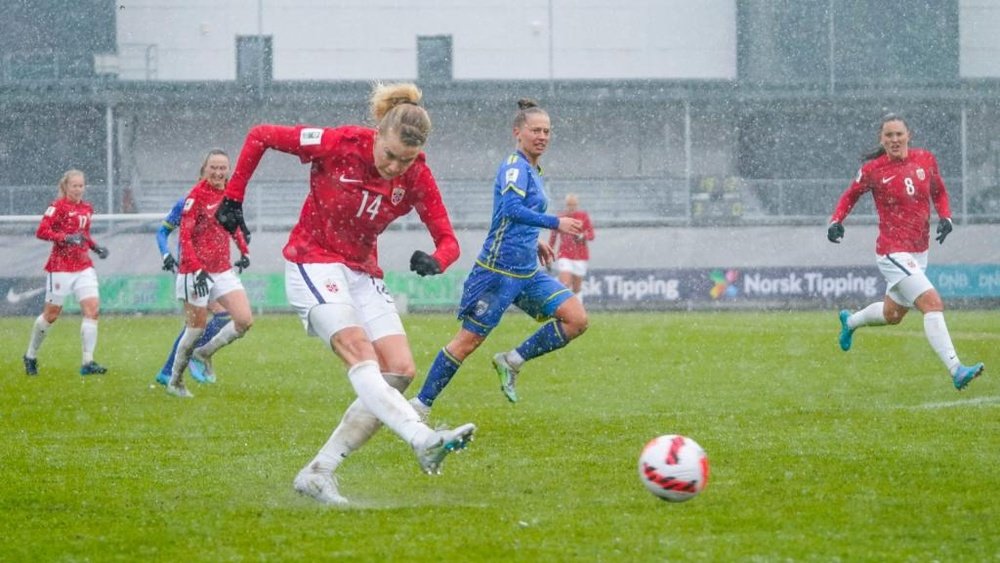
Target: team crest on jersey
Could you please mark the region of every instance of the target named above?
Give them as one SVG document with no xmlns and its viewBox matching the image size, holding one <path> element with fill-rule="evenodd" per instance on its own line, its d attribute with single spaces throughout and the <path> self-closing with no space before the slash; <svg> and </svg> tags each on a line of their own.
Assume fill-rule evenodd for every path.
<svg viewBox="0 0 1000 563">
<path fill-rule="evenodd" d="M 515 183 L 519 175 L 519 170 L 516 168 L 509 168 L 506 173 L 506 183 L 508 184 Z"/>
<path fill-rule="evenodd" d="M 917 178 L 922 181 L 926 179 L 926 174 L 923 168 L 917 168 L 916 173 Z"/>
<path fill-rule="evenodd" d="M 49 206 L 44 213 L 44 215 L 48 217 L 52 217 L 55 212 L 55 207 L 53 206 Z"/>
<path fill-rule="evenodd" d="M 314 128 L 303 128 L 300 133 L 300 146 L 318 145 L 321 143 L 322 133 L 322 129 Z"/>
<path fill-rule="evenodd" d="M 396 187 L 392 189 L 391 198 L 391 202 L 393 205 L 397 205 L 402 202 L 405 196 L 405 189 L 401 187 Z"/>
<path fill-rule="evenodd" d="M 194 203 L 194 199 L 193 198 L 189 198 L 187 199 L 186 199 L 184 204 L 183 211 L 186 212 L 192 207 Z"/>
<path fill-rule="evenodd" d="M 328 292 L 333 293 L 339 293 L 339 288 L 335 282 L 331 280 L 327 280 L 324 285 Z"/>
</svg>

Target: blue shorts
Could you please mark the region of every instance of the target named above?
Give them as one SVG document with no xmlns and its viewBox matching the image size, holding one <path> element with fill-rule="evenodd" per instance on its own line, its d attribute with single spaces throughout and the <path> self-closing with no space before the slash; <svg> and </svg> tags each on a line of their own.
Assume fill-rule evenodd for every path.
<svg viewBox="0 0 1000 563">
<path fill-rule="evenodd" d="M 463 328 L 477 335 L 486 336 L 498 325 L 505 311 L 513 304 L 539 321 L 551 318 L 560 305 L 573 296 L 573 293 L 557 280 L 543 271 L 538 271 L 527 277 L 520 278 L 487 269 L 476 263 L 465 282 L 458 317 L 462 322 Z"/>
</svg>

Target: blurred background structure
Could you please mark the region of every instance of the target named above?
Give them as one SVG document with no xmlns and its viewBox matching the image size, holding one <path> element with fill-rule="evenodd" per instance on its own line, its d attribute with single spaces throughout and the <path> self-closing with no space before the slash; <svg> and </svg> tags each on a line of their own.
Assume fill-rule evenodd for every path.
<svg viewBox="0 0 1000 563">
<path fill-rule="evenodd" d="M 905 114 L 914 130 L 914 143 L 937 153 L 959 222 L 1000 220 L 1000 62 L 1000 3 L 981 0 L 885 3 L 874 0 L 701 0 L 547 0 L 487 1 L 349 0 L 321 3 L 292 0 L 231 0 L 202 4 L 175 0 L 4 0 L 0 32 L 0 215 L 39 214 L 52 198 L 60 172 L 73 166 L 88 172 L 89 197 L 99 212 L 164 212 L 193 183 L 202 153 L 216 145 L 236 154 L 247 129 L 258 121 L 331 125 L 366 121 L 365 101 L 372 80 L 417 80 L 436 126 L 427 153 L 458 225 L 482 225 L 489 219 L 491 178 L 499 159 L 511 148 L 510 123 L 517 97 L 537 97 L 553 116 L 554 138 L 545 164 L 554 201 L 574 190 L 600 224 L 684 225 L 822 223 L 859 166 L 859 153 L 875 145 L 877 121 L 887 110 Z M 287 228 L 296 216 L 308 172 L 293 159 L 267 158 L 247 206 L 256 228 Z M 873 213 L 867 201 L 855 215 Z"/>
</svg>

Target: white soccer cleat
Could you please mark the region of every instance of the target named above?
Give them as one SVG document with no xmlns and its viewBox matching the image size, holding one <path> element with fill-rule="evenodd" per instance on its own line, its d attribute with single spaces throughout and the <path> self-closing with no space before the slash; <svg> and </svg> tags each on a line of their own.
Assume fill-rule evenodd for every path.
<svg viewBox="0 0 1000 563">
<path fill-rule="evenodd" d="M 462 450 L 472 441 L 476 426 L 470 422 L 451 430 L 446 429 L 436 430 L 429 440 L 423 446 L 414 448 L 421 468 L 426 474 L 440 474 L 442 461 L 449 453 Z"/>
<path fill-rule="evenodd" d="M 331 475 L 329 476 L 313 471 L 310 467 L 306 467 L 299 472 L 293 481 L 293 485 L 296 491 L 303 495 L 312 497 L 319 502 L 326 505 L 343 506 L 348 505 L 348 500 L 339 493 L 335 477 Z"/>
<path fill-rule="evenodd" d="M 426 424 L 429 418 L 431 407 L 424 404 L 419 398 L 415 396 L 409 400 L 410 405 L 412 406 L 419 416 L 419 421 Z"/>
<path fill-rule="evenodd" d="M 175 381 L 173 377 L 166 385 L 166 392 L 170 395 L 182 398 L 193 398 L 194 396 L 186 387 L 182 379 L 179 378 Z"/>
</svg>

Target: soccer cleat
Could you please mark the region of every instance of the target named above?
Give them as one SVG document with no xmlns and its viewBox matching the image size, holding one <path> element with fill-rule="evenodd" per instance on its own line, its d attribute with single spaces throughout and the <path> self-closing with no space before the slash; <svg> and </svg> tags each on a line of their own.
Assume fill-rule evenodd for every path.
<svg viewBox="0 0 1000 563">
<path fill-rule="evenodd" d="M 451 430 L 444 429 L 434 431 L 433 435 L 424 446 L 414 448 L 422 470 L 428 474 L 440 474 L 442 461 L 449 453 L 465 449 L 472 440 L 476 427 L 473 423 L 468 423 Z"/>
<path fill-rule="evenodd" d="M 429 418 L 431 407 L 423 403 L 417 395 L 409 400 L 410 405 L 412 406 L 419 416 L 419 421 L 426 424 Z"/>
<path fill-rule="evenodd" d="M 193 377 L 201 383 L 214 383 L 217 379 L 211 361 L 211 356 L 205 356 L 197 349 L 193 351 L 189 364 L 189 368 Z M 196 374 L 196 369 L 200 369 L 201 379 Z M 200 363 L 201 366 L 196 367 L 195 363 Z"/>
<path fill-rule="evenodd" d="M 160 371 L 155 378 L 156 383 L 160 385 L 165 386 L 169 383 L 170 375 L 169 373 L 165 373 Z"/>
<path fill-rule="evenodd" d="M 839 316 L 841 327 L 839 338 L 839 343 L 842 350 L 846 351 L 850 350 L 852 343 L 852 338 L 854 330 L 848 327 L 848 319 L 851 313 L 845 309 L 840 311 Z"/>
<path fill-rule="evenodd" d="M 176 378 L 176 379 L 172 376 L 166 385 L 166 392 L 170 395 L 182 398 L 193 398 L 194 396 L 186 387 L 181 376 Z"/>
<path fill-rule="evenodd" d="M 985 368 L 984 364 L 981 362 L 970 366 L 966 366 L 960 365 L 957 369 L 953 376 L 953 383 L 955 388 L 960 391 L 964 389 L 972 380 L 981 375 Z"/>
<path fill-rule="evenodd" d="M 83 376 L 98 374 L 103 374 L 107 372 L 107 368 L 104 367 L 94 361 L 91 361 L 81 366 L 80 371 L 80 375 Z"/>
<path fill-rule="evenodd" d="M 23 359 L 25 370 L 26 375 L 30 376 L 34 376 L 38 375 L 37 364 L 37 358 L 30 358 L 24 355 Z"/>
<path fill-rule="evenodd" d="M 203 361 L 197 358 L 192 355 L 188 365 L 192 378 L 201 383 L 215 383 L 216 379 L 215 375 Z"/>
<path fill-rule="evenodd" d="M 348 500 L 339 493 L 334 475 L 327 476 L 316 472 L 308 466 L 298 473 L 293 482 L 293 485 L 296 491 L 303 495 L 311 497 L 323 504 L 339 506 L 344 506 L 348 504 Z"/>
<path fill-rule="evenodd" d="M 518 370 L 514 369 L 507 361 L 504 353 L 496 353 L 492 359 L 492 363 L 500 379 L 501 390 L 511 403 L 515 403 L 519 400 L 515 388 L 518 374 Z"/>
</svg>

